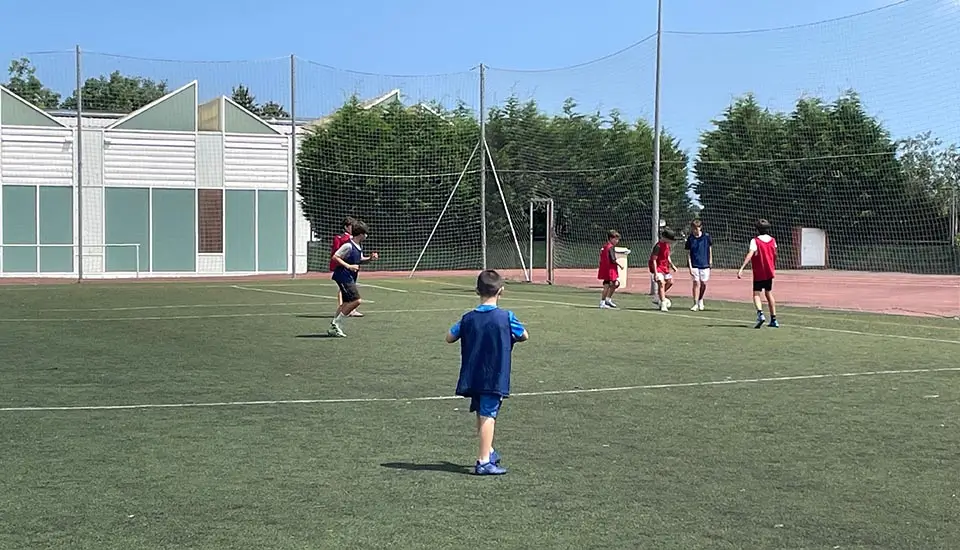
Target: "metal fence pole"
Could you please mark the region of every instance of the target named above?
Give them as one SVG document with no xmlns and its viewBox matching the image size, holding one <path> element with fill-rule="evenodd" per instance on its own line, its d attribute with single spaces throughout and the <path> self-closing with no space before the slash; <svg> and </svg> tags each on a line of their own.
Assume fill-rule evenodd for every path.
<svg viewBox="0 0 960 550">
<path fill-rule="evenodd" d="M 290 58 L 290 188 L 291 218 L 290 222 L 291 244 L 291 278 L 296 278 L 297 260 L 297 225 L 299 217 L 297 195 L 297 172 L 296 168 L 297 140 L 296 110 L 295 55 L 291 53 Z"/>
<path fill-rule="evenodd" d="M 76 228 L 78 248 L 77 259 L 77 265 L 78 283 L 82 281 L 84 277 L 83 263 L 84 253 L 83 196 L 83 145 L 82 138 L 83 134 L 82 113 L 83 109 L 82 86 L 81 47 L 77 45 L 75 51 L 76 59 L 75 63 L 76 71 L 76 97 L 77 101 L 76 114 L 76 121 L 75 154 L 77 159 L 76 164 Z"/>
<path fill-rule="evenodd" d="M 661 84 L 661 55 L 662 33 L 662 0 L 658 0 L 657 15 L 657 32 L 656 55 L 655 82 L 654 126 L 653 149 L 653 156 L 652 209 L 651 213 L 652 221 L 652 240 L 655 244 L 659 240 L 660 202 L 660 183 L 661 161 L 660 155 L 661 135 L 660 106 Z M 656 283 L 651 279 L 650 288 L 650 294 L 656 294 Z"/>
<path fill-rule="evenodd" d="M 487 166 L 486 159 L 487 151 L 486 151 L 485 130 L 486 107 L 485 102 L 485 68 L 482 62 L 479 66 L 479 111 L 480 141 L 481 150 L 480 153 L 480 194 L 481 228 L 482 268 L 485 271 L 488 267 L 487 242 L 486 209 L 486 170 Z"/>
</svg>

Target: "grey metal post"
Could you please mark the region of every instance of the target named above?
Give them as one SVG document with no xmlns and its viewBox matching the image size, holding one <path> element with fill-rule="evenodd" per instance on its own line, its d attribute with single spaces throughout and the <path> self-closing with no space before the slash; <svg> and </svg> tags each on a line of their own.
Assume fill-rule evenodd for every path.
<svg viewBox="0 0 960 550">
<path fill-rule="evenodd" d="M 528 222 L 529 228 L 529 257 L 530 281 L 533 282 L 534 249 L 534 216 L 535 212 L 533 199 L 529 204 L 529 218 Z"/>
<path fill-rule="evenodd" d="M 83 176 L 82 117 L 82 82 L 81 49 L 78 44 L 75 49 L 76 57 L 75 61 L 76 71 L 76 98 L 77 102 L 76 113 L 76 124 L 75 153 L 77 158 L 76 169 L 76 204 L 77 218 L 76 222 L 78 250 L 77 263 L 78 282 L 82 281 L 84 276 L 83 263 L 84 256 L 83 251 L 83 195 L 82 190 Z"/>
<path fill-rule="evenodd" d="M 553 199 L 552 198 L 547 201 L 547 244 L 546 248 L 547 252 L 547 280 L 548 284 L 553 285 L 555 280 L 554 276 L 555 266 L 555 212 Z"/>
<path fill-rule="evenodd" d="M 952 188 L 951 207 L 950 211 L 951 215 L 951 227 L 950 242 L 956 246 L 959 245 L 957 239 L 960 238 L 960 210 L 958 210 L 958 194 L 960 194 L 960 180 L 954 180 Z"/>
<path fill-rule="evenodd" d="M 291 278 L 296 278 L 297 254 L 297 225 L 299 213 L 297 207 L 297 190 L 296 149 L 297 141 L 296 110 L 295 55 L 291 53 L 290 58 L 290 186 L 291 218 L 290 222 L 291 242 Z"/>
<path fill-rule="evenodd" d="M 479 66 L 479 123 L 481 136 L 480 167 L 480 193 L 481 227 L 482 269 L 486 270 L 488 266 L 487 243 L 486 210 L 486 173 L 487 165 L 486 160 L 487 156 L 485 136 L 485 120 L 486 116 L 485 93 L 485 68 L 482 62 Z"/>
<path fill-rule="evenodd" d="M 651 213 L 652 219 L 652 240 L 654 244 L 659 240 L 660 202 L 660 184 L 661 162 L 660 154 L 661 136 L 660 106 L 661 84 L 661 64 L 662 26 L 662 0 L 658 0 L 657 15 L 657 28 L 655 84 L 653 155 L 652 209 Z M 655 284 L 651 279 L 650 290 L 651 295 L 656 292 Z"/>
</svg>

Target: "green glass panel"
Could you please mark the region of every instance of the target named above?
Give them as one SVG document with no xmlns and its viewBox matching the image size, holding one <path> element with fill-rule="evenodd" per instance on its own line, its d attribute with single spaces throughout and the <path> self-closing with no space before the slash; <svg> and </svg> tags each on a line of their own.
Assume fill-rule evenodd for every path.
<svg viewBox="0 0 960 550">
<path fill-rule="evenodd" d="M 152 272 L 196 272 L 196 191 L 192 189 L 160 189 L 154 188 L 151 202 L 152 208 Z"/>
<path fill-rule="evenodd" d="M 5 246 L 10 245 L 37 244 L 37 186 L 24 186 L 4 185 L 2 189 L 2 199 L 3 249 L 2 268 L 5 273 L 37 273 L 37 246 Z"/>
<path fill-rule="evenodd" d="M 9 92 L 5 90 L 0 90 L 0 124 L 7 125 L 50 127 L 58 128 L 64 126 L 39 112 L 31 104 Z"/>
<path fill-rule="evenodd" d="M 258 232 L 258 271 L 287 271 L 288 253 L 287 247 L 289 230 L 287 219 L 288 210 L 287 191 L 260 190 L 258 198 L 258 216 L 257 220 Z"/>
<path fill-rule="evenodd" d="M 150 271 L 149 214 L 149 188 L 105 188 L 104 194 L 105 230 L 105 242 L 107 246 L 105 252 L 107 272 L 134 272 L 138 270 L 136 247 L 119 245 L 139 244 L 139 272 Z"/>
<path fill-rule="evenodd" d="M 253 272 L 257 269 L 256 246 L 256 192 L 251 190 L 226 190 L 225 194 L 224 215 L 224 233 L 225 271 L 244 271 Z"/>
<path fill-rule="evenodd" d="M 191 85 L 178 92 L 166 96 L 160 102 L 145 110 L 118 124 L 114 129 L 123 130 L 173 131 L 192 132 L 196 131 L 197 106 L 196 101 L 196 85 Z"/>
<path fill-rule="evenodd" d="M 40 248 L 40 272 L 69 273 L 74 271 L 74 226 L 73 205 L 74 191 L 73 187 L 51 186 L 39 186 L 39 243 L 45 245 L 58 244 L 71 245 L 62 247 L 54 247 L 46 246 Z"/>
<path fill-rule="evenodd" d="M 279 135 L 279 133 L 257 117 L 236 106 L 229 102 L 226 102 L 224 107 L 225 121 L 225 131 L 228 133 L 238 133 L 272 135 Z"/>
</svg>

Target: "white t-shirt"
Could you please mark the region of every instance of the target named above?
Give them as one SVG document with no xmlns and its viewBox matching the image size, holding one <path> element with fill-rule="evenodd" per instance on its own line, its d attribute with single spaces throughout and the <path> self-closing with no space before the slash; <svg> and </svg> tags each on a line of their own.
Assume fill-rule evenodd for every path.
<svg viewBox="0 0 960 550">
<path fill-rule="evenodd" d="M 757 252 L 758 248 L 757 249 L 756 239 L 758 239 L 765 243 L 773 241 L 773 237 L 769 235 L 760 235 L 755 238 L 750 240 L 749 247 L 750 252 Z M 774 248 L 778 248 L 775 242 L 774 244 Z"/>
<path fill-rule="evenodd" d="M 362 247 L 358 244 L 348 241 L 342 245 L 335 253 L 334 255 L 340 258 L 346 258 L 351 251 L 354 246 L 362 252 Z"/>
</svg>

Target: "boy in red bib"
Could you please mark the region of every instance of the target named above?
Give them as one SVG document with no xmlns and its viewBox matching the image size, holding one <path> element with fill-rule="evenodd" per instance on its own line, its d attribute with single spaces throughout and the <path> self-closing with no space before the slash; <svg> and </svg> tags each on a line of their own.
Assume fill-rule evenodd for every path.
<svg viewBox="0 0 960 550">
<path fill-rule="evenodd" d="M 329 266 L 330 271 L 334 272 L 340 265 L 332 258 L 341 247 L 351 241 L 352 237 L 352 229 L 358 223 L 355 219 L 349 216 L 344 219 L 342 225 L 344 229 L 343 233 L 334 236 L 331 248 L 331 258 Z M 351 317 L 363 317 L 363 314 L 355 309 L 348 315 Z M 344 304 L 342 292 L 338 292 L 338 308 Z"/>
<path fill-rule="evenodd" d="M 602 281 L 603 287 L 600 304 L 600 309 L 613 309 L 618 307 L 611 299 L 614 293 L 619 286 L 619 275 L 615 249 L 620 240 L 621 236 L 615 229 L 608 232 L 608 241 L 602 248 L 600 252 L 598 273 L 597 278 Z"/>
<path fill-rule="evenodd" d="M 671 244 L 677 239 L 675 234 L 670 228 L 666 228 L 661 231 L 659 242 L 653 247 L 648 262 L 648 267 L 652 278 L 658 288 L 658 293 L 654 300 L 654 304 L 659 306 L 660 311 L 669 311 L 670 301 L 665 294 L 673 286 L 672 275 L 677 269 L 671 258 Z"/>
<path fill-rule="evenodd" d="M 777 251 L 777 244 L 774 238 L 770 235 L 771 227 L 770 222 L 761 218 L 756 224 L 757 236 L 750 241 L 749 249 L 737 274 L 738 279 L 742 278 L 742 274 L 747 264 L 752 263 L 753 281 L 753 301 L 757 311 L 757 316 L 755 328 L 761 328 L 766 320 L 764 316 L 761 297 L 761 291 L 765 295 L 770 312 L 770 319 L 769 326 L 775 328 L 779 327 L 776 315 L 776 304 L 772 291 L 773 281 L 775 277 L 775 267 Z"/>
</svg>

